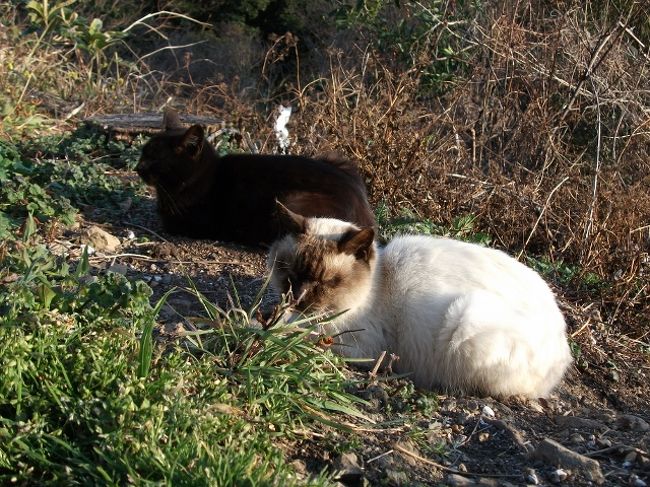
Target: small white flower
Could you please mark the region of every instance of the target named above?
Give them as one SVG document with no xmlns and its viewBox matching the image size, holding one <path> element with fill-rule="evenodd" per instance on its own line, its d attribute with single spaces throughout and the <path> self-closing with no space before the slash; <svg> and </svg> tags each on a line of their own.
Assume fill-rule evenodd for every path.
<svg viewBox="0 0 650 487">
<path fill-rule="evenodd" d="M 274 129 L 279 146 L 282 152 L 286 152 L 286 149 L 290 146 L 289 134 L 288 130 L 286 126 L 291 116 L 292 110 L 292 106 L 285 107 L 281 105 L 277 109 L 278 113 L 275 120 Z"/>
</svg>

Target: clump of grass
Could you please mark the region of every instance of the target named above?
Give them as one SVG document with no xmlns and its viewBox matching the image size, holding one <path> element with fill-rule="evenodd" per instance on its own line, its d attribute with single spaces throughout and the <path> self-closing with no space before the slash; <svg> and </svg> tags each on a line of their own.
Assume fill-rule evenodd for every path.
<svg viewBox="0 0 650 487">
<path fill-rule="evenodd" d="M 314 326 L 310 325 L 308 318 L 287 324 L 282 321 L 282 311 L 287 304 L 279 304 L 271 321 L 257 322 L 255 317 L 260 316 L 259 307 L 264 287 L 250 310 L 245 311 L 238 305 L 226 311 L 212 304 L 196 288 L 191 288 L 192 294 L 198 298 L 206 312 L 203 329 L 186 333 L 185 337 L 191 345 L 190 350 L 209 356 L 217 368 L 230 376 L 235 395 L 247 398 L 247 407 L 252 413 L 263 415 L 279 432 L 296 420 L 301 423 L 308 423 L 315 420 L 331 424 L 328 415 L 333 412 L 340 412 L 361 418 L 365 418 L 356 406 L 364 401 L 355 396 L 344 392 L 348 379 L 341 369 L 344 360 L 328 351 L 321 349 L 314 344 Z"/>
<path fill-rule="evenodd" d="M 75 263 L 52 255 L 46 244 L 51 237 L 31 213 L 38 214 L 40 221 L 75 213 L 68 200 L 55 196 L 59 159 L 52 152 L 35 165 L 8 144 L 3 144 L 1 210 L 8 218 L 0 248 L 0 365 L 6 372 L 0 385 L 0 482 L 55 484 L 75 482 L 96 484 L 153 483 L 204 485 L 261 485 L 328 484 L 325 473 L 298 481 L 277 442 L 290 443 L 295 431 L 326 426 L 344 428 L 337 415 L 364 416 L 356 407 L 361 401 L 345 391 L 349 379 L 342 371 L 342 360 L 305 339 L 311 330 L 269 322 L 262 328 L 253 326 L 257 308 L 220 310 L 198 292 L 191 290 L 204 305 L 207 314 L 196 321 L 206 325 L 162 346 L 153 339 L 157 315 L 168 294 L 152 306 L 150 286 L 109 271 L 91 268 L 86 250 Z M 83 142 L 75 156 L 86 182 L 102 183 L 101 173 L 87 172 L 94 161 L 88 160 Z"/>
<path fill-rule="evenodd" d="M 289 442 L 295 429 L 313 428 L 320 424 L 344 427 L 333 417 L 340 412 L 362 417 L 355 405 L 361 401 L 344 391 L 348 380 L 340 370 L 343 361 L 305 339 L 310 330 L 273 323 L 260 329 L 251 325 L 256 309 L 245 311 L 236 307 L 224 312 L 197 294 L 209 313 L 197 321 L 207 325 L 184 335 L 183 340 L 156 346 L 151 337 L 157 314 L 166 297 L 161 298 L 155 307 L 150 304 L 151 289 L 144 282 L 133 282 L 118 274 L 90 269 L 85 252 L 74 269 L 48 252 L 32 222 L 21 239 L 13 237 L 3 242 L 0 263 L 0 364 L 6 372 L 0 390 L 0 482 L 52 484 L 72 482 L 87 483 L 157 483 L 203 485 L 294 485 L 298 482 L 276 441 Z M 303 479 L 299 484 L 325 485 L 328 477 L 319 474 L 310 480 Z"/>
<path fill-rule="evenodd" d="M 375 213 L 379 231 L 379 239 L 386 242 L 397 235 L 416 234 L 448 237 L 489 246 L 491 238 L 487 233 L 476 230 L 475 225 L 476 217 L 472 215 L 465 215 L 454 219 L 450 226 L 446 226 L 435 223 L 430 219 L 421 217 L 411 210 L 404 208 L 398 212 L 397 216 L 393 216 L 386 203 L 382 202 L 378 205 Z"/>
</svg>

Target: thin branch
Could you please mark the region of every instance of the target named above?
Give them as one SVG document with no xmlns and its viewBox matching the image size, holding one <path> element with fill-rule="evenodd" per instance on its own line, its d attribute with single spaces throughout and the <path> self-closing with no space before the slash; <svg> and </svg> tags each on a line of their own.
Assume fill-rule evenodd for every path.
<svg viewBox="0 0 650 487">
<path fill-rule="evenodd" d="M 549 207 L 550 201 L 555 192 L 568 180 L 571 179 L 567 176 L 555 186 L 548 196 L 543 208 L 542 209 L 539 216 L 532 229 L 529 235 L 524 244 L 522 249 L 518 255 L 517 259 L 520 260 L 529 242 L 536 230 L 547 208 Z"/>
<path fill-rule="evenodd" d="M 457 469 L 448 467 L 439 463 L 423 457 L 406 449 L 398 444 L 394 445 L 394 449 L 428 465 L 435 467 L 443 471 L 448 472 L 467 477 L 478 477 L 501 478 L 521 478 L 521 475 L 503 474 L 476 473 L 472 472 L 466 472 L 458 470 Z"/>
<path fill-rule="evenodd" d="M 145 16 L 137 20 L 122 30 L 122 33 L 126 33 L 136 26 L 142 24 L 143 24 L 149 27 L 144 21 L 161 15 L 168 15 L 172 17 L 176 17 L 181 18 L 200 25 L 211 29 L 212 25 L 195 19 L 189 16 L 170 11 L 164 11 L 160 11 L 145 15 Z"/>
</svg>

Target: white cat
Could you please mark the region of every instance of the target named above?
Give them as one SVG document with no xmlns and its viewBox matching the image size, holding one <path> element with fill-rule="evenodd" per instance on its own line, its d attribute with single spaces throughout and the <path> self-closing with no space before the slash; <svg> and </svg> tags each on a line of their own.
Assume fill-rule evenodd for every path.
<svg viewBox="0 0 650 487">
<path fill-rule="evenodd" d="M 334 219 L 305 218 L 281 207 L 279 211 L 290 233 L 271 246 L 269 258 L 272 285 L 280 292 L 291 290 L 298 299 L 297 310 L 309 314 L 342 314 L 324 325 L 323 332 L 336 337 L 334 350 L 344 356 L 358 358 L 377 358 L 384 349 L 400 356 L 394 371 L 411 374 L 416 386 L 499 397 L 518 395 L 534 398 L 547 396 L 561 380 L 571 360 L 564 319 L 548 286 L 537 273 L 500 251 L 445 238 L 418 236 L 398 236 L 380 250 L 374 242 L 374 231 Z"/>
</svg>

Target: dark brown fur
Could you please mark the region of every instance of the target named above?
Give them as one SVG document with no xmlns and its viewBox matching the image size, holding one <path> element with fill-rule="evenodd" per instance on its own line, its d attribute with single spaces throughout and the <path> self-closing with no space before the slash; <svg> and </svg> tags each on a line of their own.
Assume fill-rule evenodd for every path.
<svg viewBox="0 0 650 487">
<path fill-rule="evenodd" d="M 273 273 L 273 285 L 280 293 L 286 293 L 291 290 L 296 301 L 295 306 L 297 310 L 303 311 L 320 312 L 336 310 L 332 305 L 340 301 L 341 294 L 348 297 L 354 295 L 359 281 L 367 280 L 370 275 L 370 263 L 374 260 L 375 252 L 373 244 L 374 232 L 372 228 L 359 229 L 348 224 L 348 228 L 339 235 L 334 226 L 323 225 L 318 229 L 313 227 L 315 221 L 294 213 L 279 204 L 278 212 L 281 223 L 286 230 L 287 236 L 275 242 L 270 252 L 269 266 Z M 327 238 L 318 233 L 324 230 Z"/>
<path fill-rule="evenodd" d="M 165 131 L 155 136 L 144 146 L 141 158 L 136 170 L 145 181 L 157 189 L 158 208 L 165 230 L 170 233 L 197 238 L 208 238 L 248 244 L 268 244 L 282 234 L 275 213 L 275 201 L 279 201 L 291 210 L 306 216 L 330 217 L 352 222 L 364 227 L 374 227 L 374 218 L 368 202 L 364 184 L 353 163 L 332 158 L 316 159 L 298 156 L 235 154 L 219 157 L 206 139 L 201 126 L 193 126 L 186 130 L 181 128 L 176 113 L 168 112 L 165 118 Z"/>
</svg>

